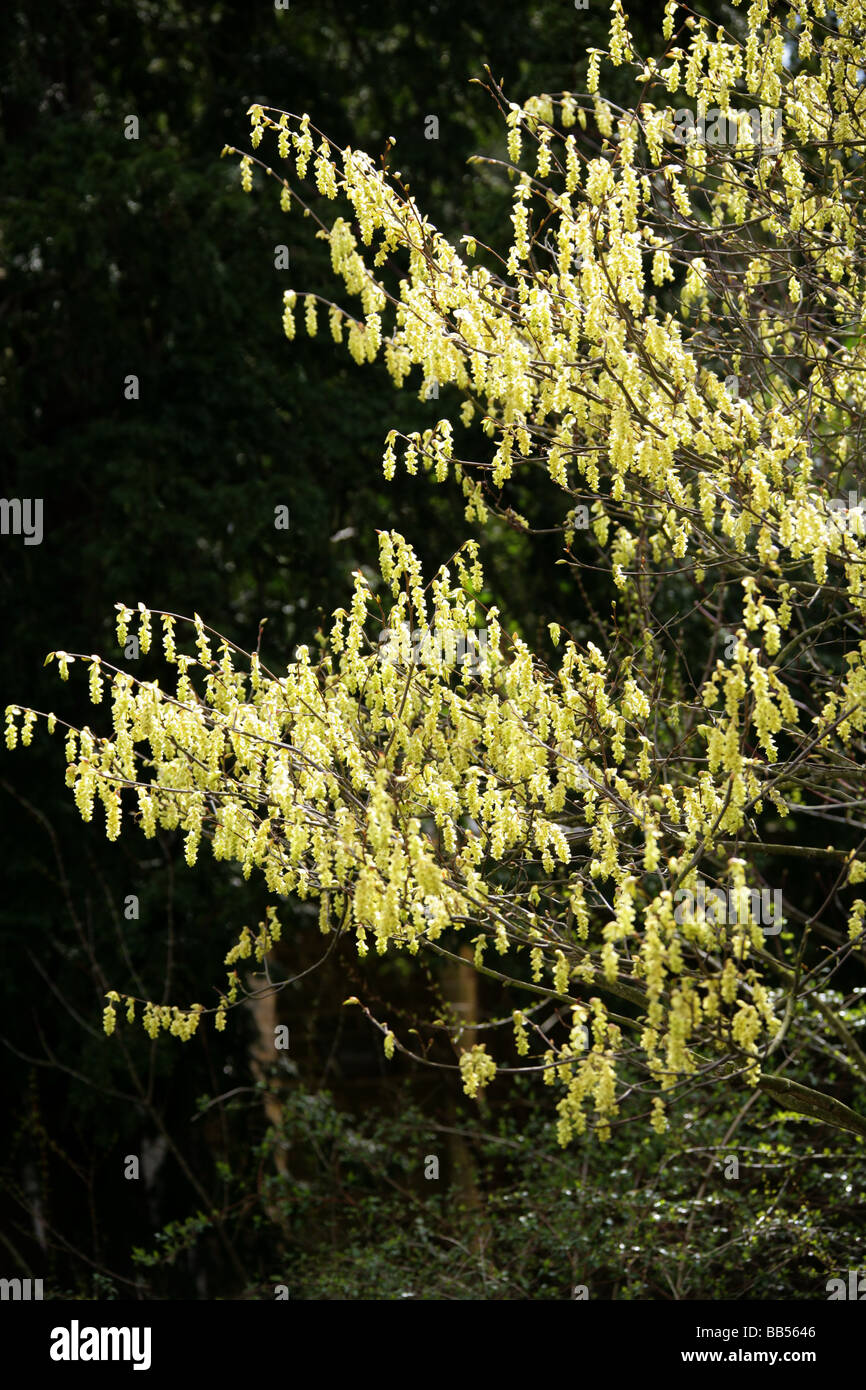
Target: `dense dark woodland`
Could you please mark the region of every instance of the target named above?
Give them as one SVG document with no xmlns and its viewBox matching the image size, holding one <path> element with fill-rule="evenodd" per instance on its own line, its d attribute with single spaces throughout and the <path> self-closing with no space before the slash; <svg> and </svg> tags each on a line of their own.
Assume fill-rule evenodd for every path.
<svg viewBox="0 0 866 1390">
<path fill-rule="evenodd" d="M 530 7 L 471 3 L 272 4 L 11 0 L 0 17 L 2 495 L 44 498 L 44 542 L 0 541 L 3 700 L 55 711 L 77 724 L 92 718 L 83 679 L 61 686 L 42 660 L 54 648 L 115 653 L 114 602 L 194 612 L 249 649 L 266 617 L 261 654 L 275 670 L 351 592 L 352 570 L 377 563 L 376 526 L 401 529 L 431 570 L 451 554 L 466 532 L 458 490 L 380 472 L 385 429 L 424 428 L 439 408 L 393 387 L 381 366 L 359 368 L 324 334 L 287 343 L 280 323 L 282 289 L 328 290 L 331 270 L 311 223 L 281 214 L 272 187 L 241 195 L 236 163 L 218 157 L 225 143 L 246 147 L 251 102 L 307 112 L 333 139 L 379 154 L 394 135 L 401 171 L 432 221 L 448 234 L 502 240 L 508 183 L 466 165 L 471 153 L 504 154 L 497 107 L 480 85 L 486 62 L 512 98 L 582 87 L 588 46 L 605 44 L 608 8 L 545 0 Z M 772 1104 L 758 1105 L 738 1149 L 753 1157 L 746 1181 L 706 1183 L 706 1172 L 737 1105 L 705 1095 L 662 1142 L 648 1129 L 615 1129 L 611 1142 L 558 1149 L 545 1088 L 493 1087 L 480 1107 L 464 1098 L 455 1073 L 387 1062 L 361 1011 L 340 1006 L 353 993 L 402 1017 L 440 1015 L 452 1001 L 490 1015 L 511 1008 L 493 985 L 466 999 L 462 979 L 402 960 L 359 960 L 350 941 L 279 998 L 274 1020 L 289 1024 L 291 1045 L 282 1064 L 258 1060 L 256 1020 L 237 1010 L 223 1035 L 207 1029 L 189 1045 L 123 1028 L 108 1042 L 99 1027 L 106 988 L 180 1000 L 200 998 L 241 926 L 262 917 L 264 888 L 203 857 L 192 872 L 172 835 L 109 844 L 98 827 L 84 827 L 63 784 L 62 743 L 39 736 L 29 755 L 0 753 L 0 803 L 6 827 L 0 924 L 3 1145 L 0 1157 L 0 1264 L 3 1274 L 44 1278 L 47 1298 L 264 1298 L 284 1283 L 293 1298 L 565 1298 L 581 1283 L 596 1297 L 822 1297 L 824 1271 L 849 1267 L 862 1243 L 863 1159 L 850 1135 L 774 1120 Z M 540 584 L 539 546 L 496 523 L 484 542 L 484 566 L 506 620 L 534 642 L 552 617 L 587 635 L 592 594 Z M 313 906 L 285 910 L 281 968 L 299 974 L 324 951 Z M 660 2 L 633 24 L 646 49 L 661 20 Z M 274 531 L 273 507 L 290 507 L 290 533 Z M 274 269 L 274 246 L 290 246 L 291 270 Z M 140 400 L 124 400 L 125 375 L 139 376 Z M 127 1155 L 141 1157 L 141 1180 L 124 1178 Z M 439 116 L 439 140 L 424 139 L 426 115 Z M 440 1180 L 424 1180 L 428 1155 L 440 1158 Z M 138 117 L 139 140 L 124 139 L 124 119 Z M 138 919 L 123 914 L 130 894 L 139 898 Z M 527 494 L 521 509 L 529 518 L 542 499 Z M 446 1043 L 431 1058 L 455 1063 Z"/>
</svg>

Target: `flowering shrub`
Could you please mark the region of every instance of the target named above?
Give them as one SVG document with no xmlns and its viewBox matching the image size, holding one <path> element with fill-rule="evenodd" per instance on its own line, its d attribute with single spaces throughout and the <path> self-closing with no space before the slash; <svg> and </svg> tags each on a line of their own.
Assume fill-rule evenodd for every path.
<svg viewBox="0 0 866 1390">
<path fill-rule="evenodd" d="M 540 469 L 562 498 L 548 524 L 562 533 L 562 564 L 606 570 L 613 586 L 605 643 L 580 645 L 553 622 L 554 666 L 502 628 L 496 605 L 485 606 L 478 543 L 470 538 L 427 583 L 412 547 L 394 530 L 380 534 L 381 586 L 358 573 L 349 610 L 339 609 L 319 660 L 302 647 L 281 675 L 219 636 L 202 619 L 117 606 L 121 645 L 134 618 L 143 654 L 159 631 L 174 690 L 113 670 L 111 735 L 69 729 L 67 781 L 85 821 L 101 801 L 112 840 L 130 818 L 151 838 L 158 827 L 183 833 L 190 865 L 206 840 L 213 856 L 262 875 L 273 898 L 318 898 L 322 933 L 352 932 L 359 950 L 454 953 L 461 937 L 473 942 L 475 968 L 506 981 L 527 1005 L 513 1025 L 529 1068 L 557 1090 L 560 1142 L 593 1128 L 604 1139 L 625 1099 L 663 1133 L 666 1103 L 696 1086 L 738 1079 L 799 1111 L 864 1134 L 866 1123 L 843 1105 L 773 1071 L 793 1047 L 815 1046 L 815 1017 L 853 1072 L 866 1077 L 866 1061 L 842 1009 L 821 1000 L 839 970 L 862 959 L 865 901 L 839 897 L 864 877 L 859 806 L 866 717 L 864 538 L 835 525 L 831 501 L 855 479 L 864 393 L 862 313 L 866 291 L 860 167 L 866 109 L 864 19 L 862 4 L 752 5 L 739 34 L 667 8 L 662 60 L 638 56 L 619 0 L 614 1 L 608 53 L 592 51 L 586 92 L 501 102 L 513 193 L 509 247 L 450 246 L 386 167 L 317 133 L 308 117 L 251 107 L 253 151 L 275 140 L 278 170 L 251 153 L 241 156 L 241 184 L 249 191 L 258 165 L 280 184 L 280 205 L 315 215 L 354 308 L 287 290 L 282 323 L 291 341 L 299 307 L 310 335 L 322 316 L 359 365 L 381 357 L 398 387 L 417 369 L 459 404 L 425 433 L 388 432 L 382 464 L 462 487 L 468 524 L 483 528 L 493 512 L 526 527 L 508 501 L 509 483 Z M 677 913 L 678 895 L 705 882 L 747 905 L 792 850 L 821 866 L 833 914 L 806 916 L 786 901 L 775 955 L 752 914 Z M 672 97 L 722 112 L 766 110 L 775 143 L 678 141 L 670 119 Z M 381 627 L 421 634 L 486 632 L 485 662 L 468 673 L 442 661 L 381 661 Z M 215 1009 L 157 1005 L 112 992 L 104 1017 L 110 1033 L 119 1002 L 155 1036 L 161 1028 L 186 1039 L 211 1012 L 220 1028 L 240 989 L 235 969 Z M 829 809 L 846 847 L 768 842 L 767 818 L 787 823 Z M 600 93 L 602 62 L 632 67 L 638 92 L 633 110 L 615 109 Z M 473 1097 L 498 1074 L 492 1041 L 465 1048 L 459 1071 Z M 280 932 L 274 910 L 255 938 L 247 931 L 226 958 L 266 954 Z M 458 439 L 478 419 L 491 449 L 481 462 L 459 457 Z M 29 743 L 37 713 L 9 707 L 6 743 Z M 302 190 L 305 179 L 347 213 L 324 223 Z M 551 1041 L 536 1019 L 553 1002 L 566 1017 L 565 1036 Z M 104 699 L 107 662 L 88 659 L 93 703 Z M 390 1056 L 410 1043 L 377 1019 Z M 175 644 L 179 622 L 194 641 L 195 656 Z M 77 657 L 54 652 L 62 677 Z"/>
</svg>

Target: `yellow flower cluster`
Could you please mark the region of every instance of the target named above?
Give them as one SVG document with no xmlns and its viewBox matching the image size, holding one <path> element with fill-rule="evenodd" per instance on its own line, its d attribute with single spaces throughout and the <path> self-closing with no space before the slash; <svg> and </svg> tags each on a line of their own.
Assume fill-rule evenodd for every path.
<svg viewBox="0 0 866 1390">
<path fill-rule="evenodd" d="M 487 1086 L 496 1074 L 496 1063 L 488 1054 L 484 1045 L 476 1045 L 461 1054 L 459 1065 L 464 1091 L 471 1098 L 477 1098 L 479 1092 Z"/>
</svg>

